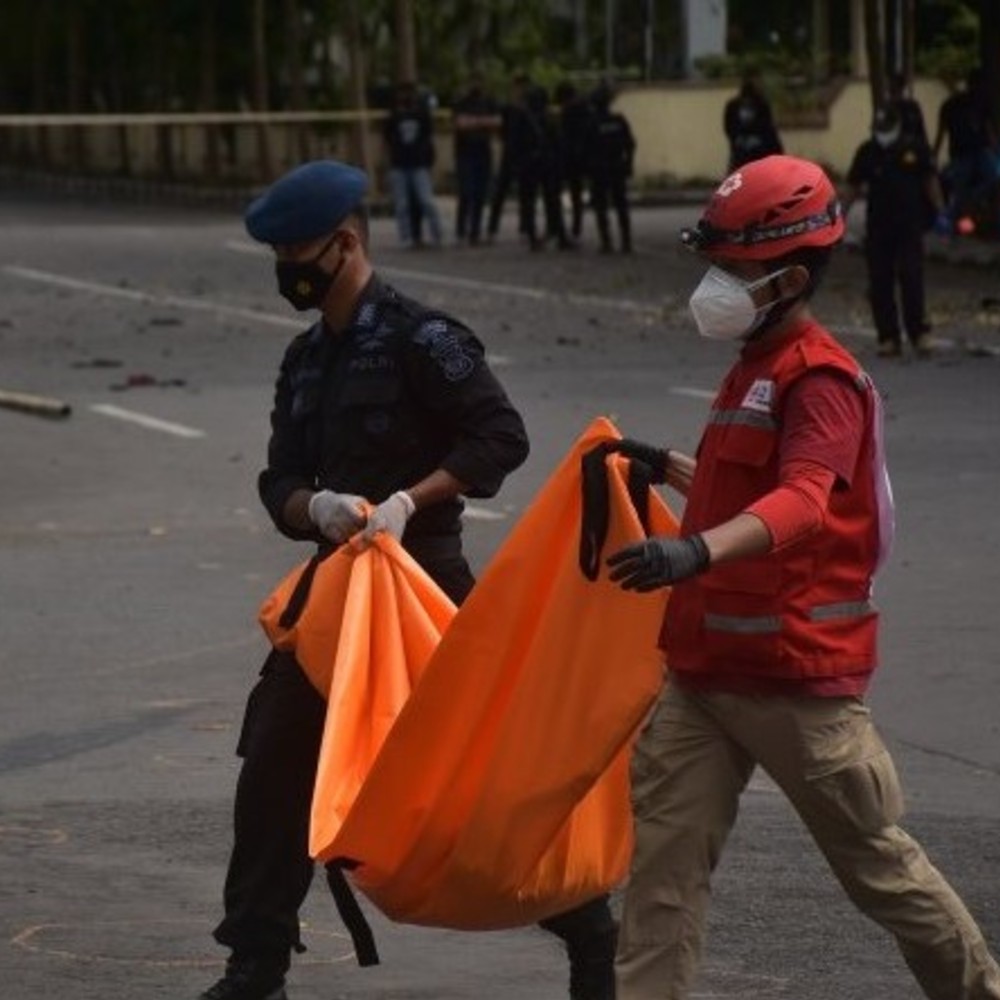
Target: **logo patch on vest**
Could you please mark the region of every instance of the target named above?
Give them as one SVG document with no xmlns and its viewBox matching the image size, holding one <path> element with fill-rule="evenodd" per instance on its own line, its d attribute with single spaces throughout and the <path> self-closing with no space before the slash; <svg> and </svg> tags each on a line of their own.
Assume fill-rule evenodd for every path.
<svg viewBox="0 0 1000 1000">
<path fill-rule="evenodd" d="M 767 413 L 771 412 L 773 407 L 775 388 L 774 380 L 764 379 L 757 379 L 753 383 L 740 404 L 741 408 Z"/>
</svg>

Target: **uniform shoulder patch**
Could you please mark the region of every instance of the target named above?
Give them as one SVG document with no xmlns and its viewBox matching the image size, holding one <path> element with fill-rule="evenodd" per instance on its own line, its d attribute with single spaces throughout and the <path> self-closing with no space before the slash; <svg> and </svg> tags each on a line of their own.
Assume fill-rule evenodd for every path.
<svg viewBox="0 0 1000 1000">
<path fill-rule="evenodd" d="M 414 336 L 414 342 L 426 350 L 431 359 L 437 364 L 446 380 L 452 382 L 459 382 L 469 377 L 475 370 L 478 356 L 472 345 L 464 341 L 456 331 L 456 327 L 441 317 L 434 317 L 422 321 Z"/>
</svg>

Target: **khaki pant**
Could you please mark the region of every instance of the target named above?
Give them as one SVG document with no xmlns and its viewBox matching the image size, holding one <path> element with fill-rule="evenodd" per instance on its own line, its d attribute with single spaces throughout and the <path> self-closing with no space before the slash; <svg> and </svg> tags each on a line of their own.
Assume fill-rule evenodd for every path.
<svg viewBox="0 0 1000 1000">
<path fill-rule="evenodd" d="M 758 763 L 791 801 L 851 900 L 860 910 L 892 934 L 925 995 L 933 1000 L 1000 1000 L 1000 972 L 970 914 L 918 844 L 896 825 L 904 809 L 894 765 L 872 722 L 867 708 L 856 698 L 788 698 L 696 693 L 668 683 L 653 715 L 637 743 L 632 768 L 636 845 L 625 901 L 617 958 L 618 1000 L 686 1000 L 697 972 L 710 893 L 709 880 L 736 817 L 739 798 Z"/>
</svg>

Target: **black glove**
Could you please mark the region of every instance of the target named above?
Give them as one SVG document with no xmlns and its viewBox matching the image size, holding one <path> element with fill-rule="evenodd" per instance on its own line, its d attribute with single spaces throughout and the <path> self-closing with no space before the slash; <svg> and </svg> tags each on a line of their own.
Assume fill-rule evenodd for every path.
<svg viewBox="0 0 1000 1000">
<path fill-rule="evenodd" d="M 621 583 L 622 589 L 646 592 L 680 582 L 703 572 L 708 568 L 710 559 L 708 548 L 700 535 L 696 534 L 684 538 L 654 537 L 626 547 L 611 555 L 606 561 L 608 566 L 614 568 L 610 575 L 612 581 Z"/>
<path fill-rule="evenodd" d="M 659 448 L 628 438 L 624 438 L 607 443 L 607 452 L 617 452 L 630 459 L 642 462 L 650 467 L 653 473 L 651 482 L 661 484 L 665 482 L 669 458 L 669 450 Z"/>
</svg>

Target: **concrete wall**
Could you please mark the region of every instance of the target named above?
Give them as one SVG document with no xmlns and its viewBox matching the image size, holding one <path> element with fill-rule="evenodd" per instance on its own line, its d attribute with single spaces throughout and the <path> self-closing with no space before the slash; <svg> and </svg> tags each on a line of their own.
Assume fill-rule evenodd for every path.
<svg viewBox="0 0 1000 1000">
<path fill-rule="evenodd" d="M 193 182 L 252 183 L 267 179 L 260 160 L 259 125 L 224 116 L 228 119 L 220 129 L 220 153 L 215 179 L 209 177 L 206 123 L 196 120 L 160 125 L 134 121 L 124 124 L 8 126 L 0 130 L 0 166 L 94 174 L 122 174 L 142 178 Z M 723 105 L 735 92 L 738 84 L 732 82 L 687 82 L 641 85 L 623 89 L 615 105 L 630 121 L 637 140 L 635 185 L 651 189 L 667 185 L 715 183 L 725 174 L 729 150 L 722 129 Z M 793 128 L 778 121 L 786 151 L 821 162 L 837 175 L 845 174 L 857 145 L 868 136 L 871 110 L 867 80 L 846 82 L 817 123 Z M 317 114 L 308 122 L 277 114 L 266 116 L 271 175 L 275 175 L 305 159 L 325 156 L 350 159 L 356 147 L 353 124 Z M 453 178 L 452 146 L 448 113 L 438 114 L 436 180 L 439 190 L 451 189 Z M 939 107 L 948 92 L 938 81 L 919 81 L 915 90 L 933 139 Z M 370 126 L 375 188 L 384 186 L 384 157 L 377 118 Z"/>
<path fill-rule="evenodd" d="M 725 174 L 729 151 L 722 127 L 724 103 L 738 90 L 737 82 L 722 83 L 680 83 L 648 85 L 622 90 L 615 105 L 629 119 L 637 139 L 636 180 L 639 185 L 680 184 L 719 180 Z M 821 162 L 837 175 L 846 173 L 857 146 L 868 137 L 872 110 L 868 80 L 851 80 L 840 89 L 821 124 L 790 127 L 779 122 L 779 129 L 787 152 Z M 944 85 L 934 80 L 920 80 L 915 83 L 914 95 L 921 105 L 932 142 L 939 108 L 948 93 Z"/>
</svg>

